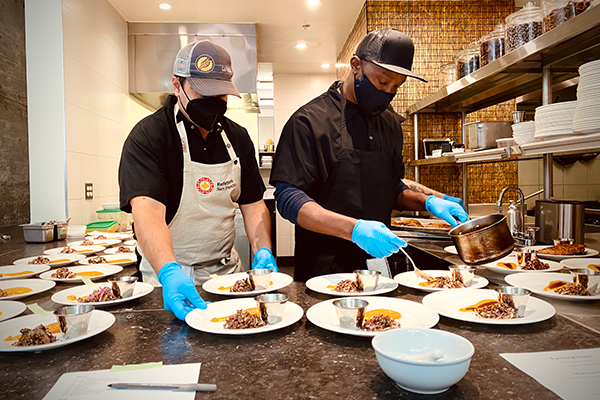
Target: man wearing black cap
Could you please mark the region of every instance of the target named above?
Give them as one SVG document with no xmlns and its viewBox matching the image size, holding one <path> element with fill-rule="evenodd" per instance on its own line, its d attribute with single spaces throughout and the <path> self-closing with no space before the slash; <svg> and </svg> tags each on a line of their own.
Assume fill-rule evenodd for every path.
<svg viewBox="0 0 600 400">
<path fill-rule="evenodd" d="M 189 43 L 179 51 L 175 60 L 172 81 L 174 96 L 169 96 L 164 106 L 156 112 L 140 121 L 132 130 L 124 145 L 119 170 L 121 210 L 133 213 L 138 249 L 141 255 L 140 269 L 144 282 L 163 286 L 164 307 L 183 320 L 193 308 L 207 308 L 194 286 L 209 279 L 210 275 L 221 275 L 241 271 L 241 263 L 233 246 L 235 238 L 235 205 L 238 204 L 244 218 L 245 229 L 254 253 L 253 268 L 278 269 L 271 250 L 270 214 L 262 198 L 265 188 L 257 166 L 254 147 L 246 130 L 224 116 L 227 106 L 227 95 L 240 96 L 232 81 L 231 57 L 224 48 L 208 41 Z"/>
<path fill-rule="evenodd" d="M 270 181 L 276 188 L 275 196 L 280 214 L 295 224 L 295 280 L 304 281 L 317 275 L 365 269 L 366 258 L 389 256 L 407 244 L 388 229 L 392 210 L 426 210 L 455 226 L 469 219 L 460 200 L 437 192 L 411 181 L 404 180 L 404 165 L 402 159 L 403 138 L 401 128 L 402 118 L 389 106 L 398 88 L 410 77 L 425 81 L 411 71 L 414 49 L 411 38 L 395 29 L 381 29 L 370 33 L 362 40 L 350 62 L 351 73 L 344 82 L 336 82 L 324 93 L 296 111 L 284 126 L 275 155 Z"/>
</svg>

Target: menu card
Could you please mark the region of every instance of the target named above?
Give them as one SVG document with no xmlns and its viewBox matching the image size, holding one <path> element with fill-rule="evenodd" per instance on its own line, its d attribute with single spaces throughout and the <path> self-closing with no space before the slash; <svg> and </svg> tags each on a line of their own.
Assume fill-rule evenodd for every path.
<svg viewBox="0 0 600 400">
<path fill-rule="evenodd" d="M 499 355 L 530 376 L 562 398 L 568 400 L 600 399 L 600 348 L 530 353 L 505 353 Z"/>
</svg>

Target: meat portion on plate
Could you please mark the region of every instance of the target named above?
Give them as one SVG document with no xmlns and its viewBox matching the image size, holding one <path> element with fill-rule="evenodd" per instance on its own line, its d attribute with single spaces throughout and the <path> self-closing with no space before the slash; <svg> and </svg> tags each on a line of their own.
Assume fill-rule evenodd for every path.
<svg viewBox="0 0 600 400">
<path fill-rule="evenodd" d="M 538 249 L 538 254 L 557 255 L 583 255 L 587 253 L 586 250 L 585 245 L 581 244 L 560 244 L 539 250 Z"/>
<path fill-rule="evenodd" d="M 41 345 L 56 342 L 56 337 L 43 325 L 41 324 L 36 327 L 32 329 L 24 328 L 20 330 L 21 335 L 18 341 L 14 342 L 11 346 L 24 346 Z"/>
<path fill-rule="evenodd" d="M 52 275 L 51 273 L 51 278 L 60 279 L 71 279 L 76 277 L 76 274 L 72 272 L 67 268 L 65 267 L 61 267 L 56 270 Z"/>
<path fill-rule="evenodd" d="M 95 302 L 104 302 L 122 299 L 121 293 L 119 288 L 116 282 L 111 282 L 111 286 L 105 286 L 94 290 L 90 295 L 77 299 L 78 302 L 86 303 Z"/>
<path fill-rule="evenodd" d="M 260 317 L 249 312 L 245 310 L 237 310 L 236 314 L 229 316 L 226 320 L 224 326 L 225 329 L 244 329 L 257 328 L 265 326 L 266 324 Z"/>
</svg>

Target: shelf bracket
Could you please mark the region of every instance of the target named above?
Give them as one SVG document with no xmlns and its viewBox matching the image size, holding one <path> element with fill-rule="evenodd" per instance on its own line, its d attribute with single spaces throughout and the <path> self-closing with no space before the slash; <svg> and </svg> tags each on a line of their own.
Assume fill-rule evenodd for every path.
<svg viewBox="0 0 600 400">
<path fill-rule="evenodd" d="M 549 200 L 553 195 L 553 153 L 543 154 L 543 172 L 544 180 L 543 184 L 544 192 L 544 199 Z M 552 69 L 547 66 L 542 68 L 542 102 L 544 106 L 552 103 Z"/>
</svg>

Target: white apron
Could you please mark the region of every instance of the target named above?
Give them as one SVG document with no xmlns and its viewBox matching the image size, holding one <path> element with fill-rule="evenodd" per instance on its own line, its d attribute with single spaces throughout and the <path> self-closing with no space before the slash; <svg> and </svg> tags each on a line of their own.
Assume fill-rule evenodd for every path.
<svg viewBox="0 0 600 400">
<path fill-rule="evenodd" d="M 190 155 L 186 130 L 182 120 L 176 126 L 181 139 L 183 155 L 183 187 L 179 207 L 173 219 L 168 226 L 172 239 L 175 258 L 182 266 L 185 273 L 192 277 L 197 285 L 206 282 L 211 274 L 223 275 L 242 271 L 242 266 L 238 255 L 233 247 L 235 240 L 235 201 L 240 197 L 241 171 L 241 164 L 224 131 L 219 128 L 220 133 L 230 157 L 230 161 L 218 164 L 205 164 L 193 162 Z M 142 250 L 138 244 L 138 250 L 142 256 L 140 267 L 144 281 L 155 286 L 160 286 L 157 275 L 143 254 Z M 179 110 L 176 104 L 174 109 L 175 119 Z"/>
</svg>

